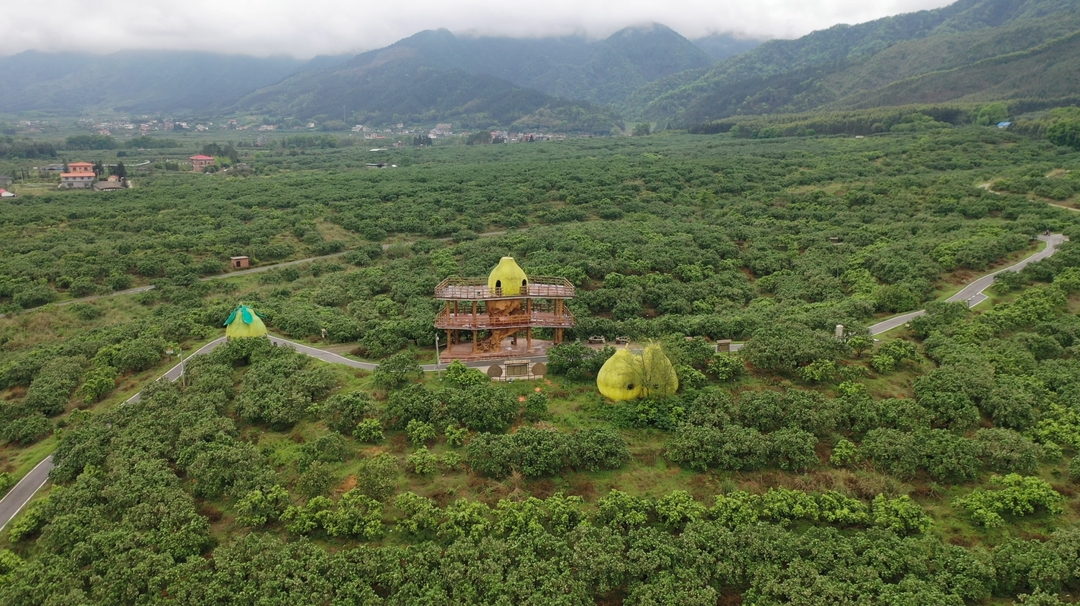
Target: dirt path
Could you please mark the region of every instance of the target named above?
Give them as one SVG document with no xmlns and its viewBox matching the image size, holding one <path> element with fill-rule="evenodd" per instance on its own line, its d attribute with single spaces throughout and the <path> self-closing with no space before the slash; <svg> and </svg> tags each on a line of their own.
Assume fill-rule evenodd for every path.
<svg viewBox="0 0 1080 606">
<path fill-rule="evenodd" d="M 271 270 L 324 260 L 334 259 L 346 255 L 349 251 L 344 251 L 336 253 L 301 259 L 218 274 L 210 276 L 201 277 L 199 281 L 209 281 L 237 277 L 266 272 Z M 64 306 L 76 303 L 89 302 L 105 298 L 146 292 L 154 289 L 155 285 L 146 285 L 106 294 L 89 296 L 60 302 L 54 305 Z M 480 233 L 477 237 L 492 237 L 507 234 L 505 230 Z M 398 242 L 381 245 L 384 252 L 396 244 L 411 245 L 417 241 L 412 241 Z M 435 239 L 442 242 L 453 241 L 452 237 Z"/>
</svg>

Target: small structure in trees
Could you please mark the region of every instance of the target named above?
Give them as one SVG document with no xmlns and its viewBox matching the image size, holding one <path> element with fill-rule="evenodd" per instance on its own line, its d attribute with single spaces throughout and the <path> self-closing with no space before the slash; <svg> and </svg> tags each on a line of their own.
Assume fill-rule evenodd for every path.
<svg viewBox="0 0 1080 606">
<path fill-rule="evenodd" d="M 659 345 L 651 343 L 639 356 L 627 348 L 619 349 L 601 368 L 597 375 L 597 387 L 602 395 L 612 400 L 623 401 L 650 396 L 665 396 L 674 394 L 678 388 L 678 377 L 672 364 Z"/>
<path fill-rule="evenodd" d="M 527 276 L 512 257 L 503 257 L 487 278 L 471 278 L 451 277 L 442 281 L 435 289 L 435 298 L 445 302 L 445 307 L 435 320 L 435 327 L 446 331 L 447 343 L 443 359 L 487 359 L 508 356 L 520 357 L 543 354 L 548 345 L 562 342 L 565 329 L 575 326 L 575 320 L 565 302 L 575 296 L 575 287 L 566 278 Z M 551 329 L 552 341 L 534 339 L 533 331 L 538 328 Z M 462 337 L 471 337 L 468 345 Z"/>
<path fill-rule="evenodd" d="M 61 173 L 61 179 L 60 188 L 73 189 L 86 189 L 91 188 L 96 180 L 96 175 L 94 171 L 94 165 L 89 162 L 73 162 L 67 164 L 68 172 Z"/>
<path fill-rule="evenodd" d="M 226 330 L 226 336 L 229 338 L 242 338 L 257 337 L 266 335 L 268 331 L 262 319 L 249 307 L 245 305 L 239 305 L 230 315 L 225 322 Z"/>
<path fill-rule="evenodd" d="M 250 264 L 250 258 L 247 256 L 234 256 L 230 258 L 230 264 L 231 268 L 235 269 L 239 269 L 248 268 Z"/>
<path fill-rule="evenodd" d="M 192 172 L 203 172 L 207 168 L 215 164 L 215 158 L 207 155 L 200 154 L 188 157 L 192 164 Z"/>
</svg>

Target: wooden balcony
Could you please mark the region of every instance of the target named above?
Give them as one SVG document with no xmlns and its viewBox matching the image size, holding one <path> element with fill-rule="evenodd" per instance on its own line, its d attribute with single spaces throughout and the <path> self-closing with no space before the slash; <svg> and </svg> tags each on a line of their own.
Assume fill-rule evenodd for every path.
<svg viewBox="0 0 1080 606">
<path fill-rule="evenodd" d="M 443 310 L 435 320 L 435 327 L 439 329 L 484 330 L 515 328 L 569 328 L 575 326 L 575 320 L 571 312 L 567 309 L 563 309 L 562 313 L 537 311 L 530 313 L 515 314 L 504 316 L 489 316 L 488 314 L 454 313 Z"/>
<path fill-rule="evenodd" d="M 486 278 L 470 278 L 450 277 L 442 281 L 435 289 L 435 298 L 441 300 L 466 300 L 470 301 L 504 299 L 527 298 L 560 299 L 569 299 L 575 297 L 575 287 L 564 277 L 529 277 L 529 284 L 521 290 L 521 294 L 509 295 L 504 295 L 501 289 L 489 289 Z"/>
</svg>

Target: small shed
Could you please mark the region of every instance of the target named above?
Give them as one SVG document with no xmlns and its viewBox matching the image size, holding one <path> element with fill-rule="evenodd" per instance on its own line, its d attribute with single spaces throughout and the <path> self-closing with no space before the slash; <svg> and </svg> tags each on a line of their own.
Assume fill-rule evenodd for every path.
<svg viewBox="0 0 1080 606">
<path fill-rule="evenodd" d="M 234 256 L 230 258 L 230 267 L 234 269 L 239 269 L 248 268 L 250 265 L 250 260 L 248 256 Z"/>
</svg>

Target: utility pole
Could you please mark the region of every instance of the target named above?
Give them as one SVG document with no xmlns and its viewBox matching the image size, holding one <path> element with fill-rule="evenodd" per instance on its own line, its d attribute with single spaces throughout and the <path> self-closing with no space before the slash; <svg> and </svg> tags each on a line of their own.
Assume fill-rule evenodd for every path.
<svg viewBox="0 0 1080 606">
<path fill-rule="evenodd" d="M 435 336 L 436 358 L 436 365 L 438 377 L 441 382 L 441 362 L 440 355 L 439 334 L 437 331 Z"/>
</svg>

